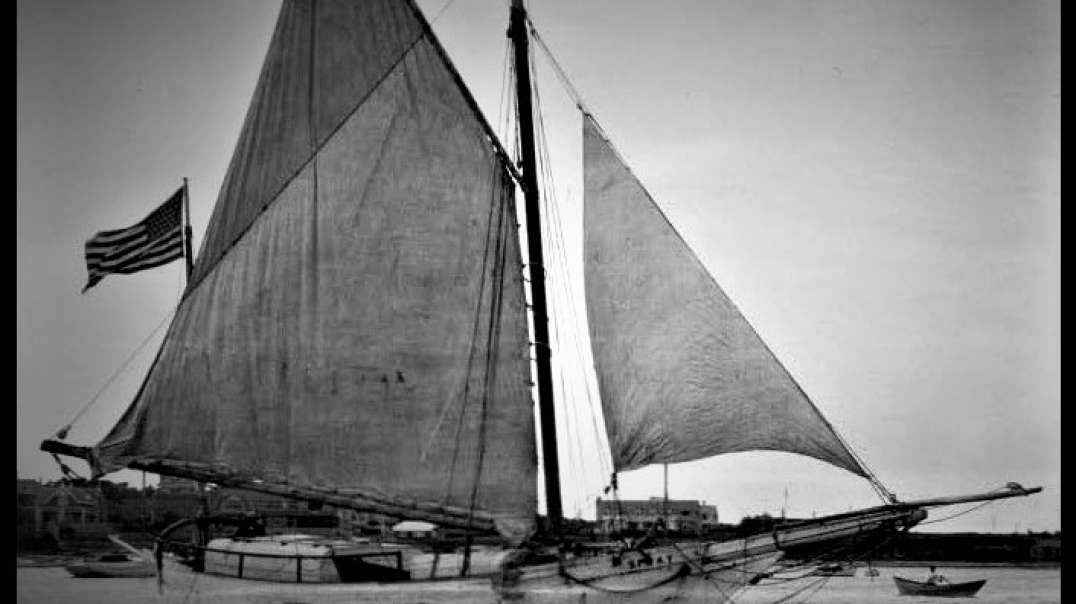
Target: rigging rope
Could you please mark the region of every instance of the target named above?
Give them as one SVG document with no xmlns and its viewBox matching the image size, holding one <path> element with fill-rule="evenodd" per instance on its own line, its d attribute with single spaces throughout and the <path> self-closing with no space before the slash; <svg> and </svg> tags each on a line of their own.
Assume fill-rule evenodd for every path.
<svg viewBox="0 0 1076 604">
<path fill-rule="evenodd" d="M 444 494 L 445 501 L 449 498 L 455 478 L 456 467 L 460 451 L 462 430 L 470 396 L 470 382 L 480 337 L 481 312 L 488 279 L 487 266 L 491 258 L 492 240 L 495 221 L 499 229 L 505 213 L 510 211 L 514 218 L 515 208 L 511 195 L 507 200 L 509 208 L 497 208 L 498 176 L 495 169 L 491 174 L 491 201 L 487 218 L 487 231 L 480 272 L 479 292 L 475 312 L 463 388 L 456 399 L 447 401 L 428 440 L 433 443 L 450 411 L 459 408 L 459 416 L 457 420 L 452 457 Z M 504 61 L 508 64 L 508 52 L 510 44 L 506 43 Z M 506 84 L 502 81 L 502 101 Z M 496 237 L 499 242 L 502 234 L 498 232 Z M 495 266 L 494 277 L 500 274 Z M 425 459 L 426 451 L 423 451 L 420 458 Z"/>
<path fill-rule="evenodd" d="M 576 329 L 568 329 L 577 358 L 577 367 L 584 367 L 591 364 L 580 343 L 578 336 L 582 322 L 576 312 L 579 306 L 575 292 L 570 280 L 565 277 L 571 274 L 567 265 L 567 254 L 562 226 L 563 222 L 559 208 L 560 204 L 553 174 L 543 113 L 536 109 L 539 155 L 539 164 L 546 194 L 543 198 L 548 219 L 543 226 L 547 228 L 547 238 L 552 248 L 550 252 L 558 264 L 559 275 L 551 275 L 551 279 L 558 284 L 565 300 L 565 312 L 557 316 L 557 320 L 566 321 Z M 595 398 L 592 393 L 590 380 L 584 374 L 583 379 L 583 389 L 596 442 L 600 447 L 605 437 L 604 433 L 598 426 Z M 603 454 L 598 456 L 602 476 L 606 475 L 613 470 Z M 541 108 L 541 99 L 537 84 L 538 78 L 534 78 L 534 102 L 536 108 Z M 532 70 L 536 72 L 531 55 Z M 579 415 L 577 407 L 575 416 Z"/>
<path fill-rule="evenodd" d="M 716 581 L 711 579 L 708 573 L 706 573 L 704 569 L 696 563 L 680 548 L 678 544 L 674 543 L 672 544 L 674 548 L 684 559 L 686 563 L 691 564 L 702 573 L 704 578 L 721 594 L 725 601 L 732 602 L 733 598 L 732 594 L 727 594 Z"/>
<path fill-rule="evenodd" d="M 431 25 L 437 21 L 444 13 L 456 0 L 447 0 L 447 1 L 430 20 Z"/>
<path fill-rule="evenodd" d="M 588 116 L 604 137 L 610 148 L 626 167 L 631 171 L 628 164 L 601 127 L 586 104 L 578 90 L 573 84 L 567 74 L 539 34 L 533 21 L 528 17 L 527 22 L 531 36 L 538 48 L 543 52 L 557 77 L 566 92 L 581 112 Z M 866 474 L 869 483 L 882 502 L 888 504 L 896 503 L 898 499 L 891 490 L 886 487 L 877 476 L 828 420 L 823 416 L 823 420 L 847 451 Z"/>
<path fill-rule="evenodd" d="M 486 447 L 487 421 L 490 398 L 494 396 L 497 377 L 499 350 L 505 287 L 508 250 L 508 242 L 511 235 L 506 236 L 506 214 L 515 207 L 509 194 L 499 209 L 496 226 L 496 245 L 492 277 L 492 285 L 486 345 L 485 372 L 482 395 L 478 442 L 478 453 L 469 509 L 468 525 L 473 521 L 473 515 L 478 503 L 478 494 Z M 470 546 L 466 552 L 467 557 L 465 561 L 469 563 Z M 497 187 L 493 187 L 493 197 L 497 197 Z M 495 178 L 501 177 L 499 173 L 494 169 Z"/>
<path fill-rule="evenodd" d="M 575 311 L 578 307 L 577 299 L 569 280 L 564 278 L 553 279 L 558 283 L 565 299 L 567 320 L 577 328 L 568 332 L 574 334 L 571 338 L 578 367 L 585 367 L 593 364 L 584 352 L 577 335 L 581 328 L 581 321 Z M 552 255 L 556 258 L 562 275 L 570 275 L 566 262 L 567 254 L 564 242 L 563 232 L 560 226 L 562 222 L 556 195 L 548 195 L 547 200 L 547 212 L 550 217 L 551 242 L 556 246 Z M 606 437 L 603 430 L 598 426 L 598 417 L 600 413 L 593 394 L 590 381 L 584 374 L 582 378 L 586 405 L 595 440 L 600 448 Z M 552 186 L 552 176 L 549 172 L 547 146 L 545 140 L 544 123 L 540 120 L 540 134 L 544 159 L 543 166 L 546 170 L 548 180 Z M 602 453 L 598 457 L 600 475 L 604 476 L 612 472 L 612 465 Z M 551 185 L 548 190 L 554 190 Z"/>
<path fill-rule="evenodd" d="M 846 450 L 867 474 L 868 481 L 874 491 L 885 504 L 894 504 L 898 502 L 898 498 L 889 488 L 885 486 L 874 472 L 870 469 L 866 463 L 829 421 L 819 411 L 819 415 L 830 429 Z"/>
<path fill-rule="evenodd" d="M 487 221 L 487 231 L 480 276 L 478 301 L 476 305 L 470 347 L 462 391 L 459 393 L 460 401 L 452 458 L 445 490 L 445 500 L 449 498 L 454 482 L 456 467 L 462 441 L 461 436 L 470 396 L 470 380 L 481 338 L 480 329 L 482 314 L 488 283 L 489 287 L 489 314 L 485 342 L 484 374 L 482 383 L 477 463 L 470 501 L 468 523 L 472 522 L 477 503 L 477 494 L 484 460 L 486 431 L 486 421 L 490 396 L 496 381 L 497 357 L 499 349 L 507 250 L 505 221 L 508 214 L 514 214 L 514 203 L 511 195 L 505 197 L 502 204 L 497 203 L 503 189 L 500 182 L 501 174 L 494 168 L 491 172 L 491 198 Z M 455 405 L 446 405 L 430 440 L 436 435 L 444 418 Z M 487 264 L 492 261 L 491 270 L 487 271 Z M 499 158 L 494 157 L 494 164 L 498 164 Z"/>
<path fill-rule="evenodd" d="M 570 581 L 594 589 L 607 593 L 614 594 L 626 594 L 637 593 L 654 589 L 683 578 L 690 574 L 690 567 L 686 564 L 682 564 L 678 570 L 670 576 L 657 580 L 655 583 L 636 588 L 624 589 L 615 589 L 603 587 L 595 583 L 598 581 L 609 578 L 609 576 L 597 577 L 589 579 L 581 579 L 570 574 L 563 566 L 563 561 L 561 558 L 561 574 Z"/>
<path fill-rule="evenodd" d="M 613 472 L 604 430 L 599 427 L 600 410 L 592 383 L 593 377 L 584 370 L 594 363 L 584 351 L 581 334 L 585 333 L 585 322 L 577 312 L 579 306 L 569 267 L 558 190 L 554 177 L 539 87 L 537 76 L 533 81 L 533 96 L 536 109 L 536 135 L 538 151 L 538 165 L 543 187 L 542 201 L 547 219 L 542 225 L 549 252 L 557 268 L 547 275 L 552 289 L 557 296 L 561 312 L 553 314 L 553 333 L 562 359 L 574 356 L 574 363 L 561 363 L 559 369 L 565 410 L 573 420 L 564 424 L 570 439 L 574 437 L 575 450 L 569 452 L 569 457 L 578 473 L 574 475 L 580 499 L 577 505 L 584 505 L 602 495 L 598 489 L 587 490 L 587 483 L 594 483 Z M 588 422 L 593 434 L 586 439 L 597 447 L 597 468 L 589 468 L 591 457 L 584 446 L 583 433 Z M 567 389 L 567 382 L 575 382 L 582 391 L 583 401 L 579 400 L 578 387 L 570 395 Z M 576 372 L 569 380 L 568 371 L 572 369 Z M 533 70 L 535 61 L 532 54 L 530 59 Z"/>
<path fill-rule="evenodd" d="M 994 499 L 989 501 L 985 501 L 968 509 L 962 511 L 949 516 L 944 517 L 918 523 L 921 525 L 931 524 L 945 521 L 970 513 L 996 501 Z M 1002 489 L 998 489 L 995 491 L 1001 491 L 1006 490 L 1003 488 Z"/>
<path fill-rule="evenodd" d="M 786 596 L 774 601 L 772 604 L 781 604 L 790 600 L 810 588 L 814 588 L 811 592 L 807 594 L 807 598 L 812 596 L 824 586 L 829 579 L 829 577 L 820 577 L 817 581 L 810 583 Z M 806 603 L 806 598 L 802 601 Z"/>
<path fill-rule="evenodd" d="M 135 349 L 127 358 L 119 368 L 115 371 L 89 400 L 83 406 L 66 425 L 56 432 L 56 436 L 61 440 L 65 439 L 68 433 L 76 421 L 97 401 L 99 397 L 127 367 L 156 334 L 168 321 L 174 314 L 179 306 L 171 309 L 161 321 L 153 330 Z"/>
<path fill-rule="evenodd" d="M 552 209 L 556 200 L 556 190 L 549 164 L 548 145 L 546 141 L 541 99 L 533 54 L 527 56 L 532 74 L 532 93 L 535 122 L 538 167 L 544 195 L 540 196 L 546 218 L 541 225 L 549 255 L 558 269 L 544 274 L 555 293 L 554 283 L 563 290 L 565 286 L 564 276 L 568 274 L 563 252 L 563 244 Z M 569 438 L 574 436 L 576 447 L 568 447 L 568 462 L 574 468 L 573 477 L 578 493 L 585 493 L 586 458 L 582 444 L 580 430 L 574 430 L 579 413 L 575 398 L 569 395 L 565 381 L 565 370 L 568 364 L 558 363 L 557 370 L 560 380 L 562 406 L 571 414 L 573 421 L 566 421 L 561 423 Z M 563 345 L 561 325 L 566 315 L 572 315 L 572 309 L 569 305 L 564 312 L 552 313 L 551 328 L 552 342 L 556 342 L 558 350 L 563 351 Z"/>
<path fill-rule="evenodd" d="M 564 70 L 557 61 L 538 33 L 537 28 L 528 15 L 527 21 L 532 39 L 545 55 L 553 68 L 554 72 L 562 84 L 565 90 L 572 100 L 581 111 L 588 114 L 590 113 L 577 89 L 574 86 Z"/>
</svg>

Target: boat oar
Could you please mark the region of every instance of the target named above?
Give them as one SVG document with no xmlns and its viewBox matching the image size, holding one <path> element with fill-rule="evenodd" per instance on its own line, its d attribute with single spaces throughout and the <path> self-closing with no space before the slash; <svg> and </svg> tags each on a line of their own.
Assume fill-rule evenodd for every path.
<svg viewBox="0 0 1076 604">
<path fill-rule="evenodd" d="M 145 550 L 140 550 L 120 539 L 118 535 L 114 534 L 110 534 L 106 537 L 117 545 L 129 551 L 141 560 L 148 562 L 150 561 L 146 554 L 149 553 Z"/>
</svg>

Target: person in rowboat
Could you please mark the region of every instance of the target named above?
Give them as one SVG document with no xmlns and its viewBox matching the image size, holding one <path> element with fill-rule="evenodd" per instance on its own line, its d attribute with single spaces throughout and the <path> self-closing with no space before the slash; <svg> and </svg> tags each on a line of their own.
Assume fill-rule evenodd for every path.
<svg viewBox="0 0 1076 604">
<path fill-rule="evenodd" d="M 926 583 L 932 585 L 942 585 L 950 583 L 944 576 L 936 572 L 936 567 L 931 565 L 930 569 L 931 575 L 927 578 Z"/>
</svg>

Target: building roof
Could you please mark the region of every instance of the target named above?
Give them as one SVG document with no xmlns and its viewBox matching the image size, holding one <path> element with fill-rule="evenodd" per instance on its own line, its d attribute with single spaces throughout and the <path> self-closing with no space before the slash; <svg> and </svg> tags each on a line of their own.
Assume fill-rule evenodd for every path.
<svg viewBox="0 0 1076 604">
<path fill-rule="evenodd" d="M 437 526 L 431 523 L 420 521 L 403 521 L 391 527 L 393 532 L 430 532 L 436 530 Z"/>
</svg>

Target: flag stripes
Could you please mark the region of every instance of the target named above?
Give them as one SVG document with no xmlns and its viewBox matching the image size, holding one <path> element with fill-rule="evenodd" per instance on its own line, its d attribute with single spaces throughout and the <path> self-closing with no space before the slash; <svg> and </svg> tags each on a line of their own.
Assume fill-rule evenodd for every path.
<svg viewBox="0 0 1076 604">
<path fill-rule="evenodd" d="M 181 188 L 163 204 L 138 223 L 128 228 L 100 232 L 86 242 L 85 251 L 89 279 L 83 293 L 110 273 L 128 274 L 162 265 L 185 256 L 182 229 L 182 202 L 185 190 Z"/>
</svg>

